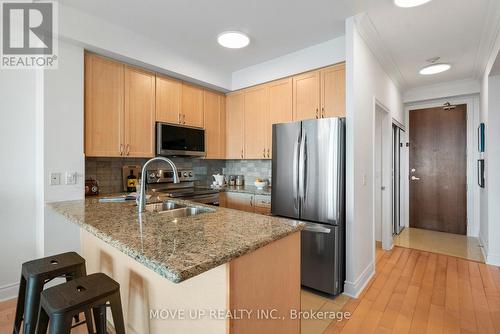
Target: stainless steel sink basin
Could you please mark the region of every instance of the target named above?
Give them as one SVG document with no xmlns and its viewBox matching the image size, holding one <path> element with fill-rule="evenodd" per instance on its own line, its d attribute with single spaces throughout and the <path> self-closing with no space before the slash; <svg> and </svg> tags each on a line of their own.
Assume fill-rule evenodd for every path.
<svg viewBox="0 0 500 334">
<path fill-rule="evenodd" d="M 162 201 L 164 202 L 147 204 L 146 207 L 146 211 L 155 212 L 164 212 L 182 208 L 184 208 L 187 206 L 179 204 L 172 201 Z"/>
<path fill-rule="evenodd" d="M 173 218 L 178 218 L 191 216 L 216 211 L 206 208 L 194 207 L 182 205 L 171 201 L 163 201 L 165 202 L 148 204 L 146 206 L 146 211 L 154 212 L 159 213 L 163 215 L 167 215 Z"/>
</svg>

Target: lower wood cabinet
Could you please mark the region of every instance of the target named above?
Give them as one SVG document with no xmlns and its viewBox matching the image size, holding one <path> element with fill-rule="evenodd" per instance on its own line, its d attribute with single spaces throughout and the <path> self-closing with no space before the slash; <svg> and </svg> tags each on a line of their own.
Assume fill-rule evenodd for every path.
<svg viewBox="0 0 500 334">
<path fill-rule="evenodd" d="M 220 206 L 243 211 L 267 215 L 271 215 L 271 197 L 264 195 L 256 195 L 245 193 L 228 192 L 224 192 L 220 194 Z"/>
</svg>

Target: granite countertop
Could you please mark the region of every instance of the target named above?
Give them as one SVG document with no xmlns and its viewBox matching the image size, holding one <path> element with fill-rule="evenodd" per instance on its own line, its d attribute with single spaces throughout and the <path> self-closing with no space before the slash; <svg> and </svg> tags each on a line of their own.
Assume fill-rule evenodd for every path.
<svg viewBox="0 0 500 334">
<path fill-rule="evenodd" d="M 231 192 L 246 193 L 256 195 L 262 195 L 271 196 L 271 187 L 264 187 L 263 189 L 259 189 L 256 187 L 252 185 L 245 185 L 243 186 L 226 186 L 222 188 L 219 189 L 222 191 L 227 192 Z"/>
<path fill-rule="evenodd" d="M 305 225 L 298 221 L 249 213 L 225 208 L 220 208 L 186 201 L 168 199 L 178 203 L 210 209 L 214 211 L 193 216 L 173 219 L 166 214 L 151 212 L 138 213 L 134 201 L 115 203 L 100 203 L 97 197 L 81 200 L 49 203 L 46 205 L 65 217 L 70 221 L 79 225 L 85 230 L 171 281 L 177 283 L 200 274 L 302 229 Z M 158 197 L 148 201 L 154 202 Z"/>
</svg>

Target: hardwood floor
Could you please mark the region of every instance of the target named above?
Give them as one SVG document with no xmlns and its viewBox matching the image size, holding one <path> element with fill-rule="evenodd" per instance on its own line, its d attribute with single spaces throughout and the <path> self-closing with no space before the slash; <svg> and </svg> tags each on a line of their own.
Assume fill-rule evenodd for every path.
<svg viewBox="0 0 500 334">
<path fill-rule="evenodd" d="M 406 227 L 401 233 L 401 234 L 394 237 L 394 245 L 409 248 L 438 253 L 476 261 L 484 262 L 482 251 L 478 237 L 470 237 L 463 235 L 454 234 L 414 228 Z"/>
<path fill-rule="evenodd" d="M 11 299 L 11 300 L 0 302 L 0 334 L 12 334 L 15 315 L 16 303 L 16 299 Z M 87 334 L 86 325 L 82 325 L 72 329 L 71 334 Z M 83 313 L 82 316 L 83 319 Z"/>
<path fill-rule="evenodd" d="M 315 327 L 318 334 L 322 332 L 329 334 L 336 333 L 415 333 L 419 334 L 430 333 L 500 333 L 500 268 L 469 260 L 407 248 L 396 247 L 389 252 L 376 249 L 376 275 L 358 299 L 343 298 L 342 300 L 324 301 L 314 297 L 309 291 L 303 291 L 303 298 L 308 297 L 309 303 L 302 308 L 333 309 L 351 313 L 351 318 L 332 322 L 325 328 L 323 323 L 304 323 L 303 332 L 313 332 Z M 11 333 L 15 309 L 15 300 L 0 303 L 0 334 Z M 79 326 L 71 333 L 85 333 L 85 326 Z"/>
<path fill-rule="evenodd" d="M 396 247 L 390 252 L 377 250 L 377 264 L 375 276 L 359 298 L 349 300 L 342 310 L 352 313 L 351 318 L 341 321 L 332 322 L 324 333 L 419 333 L 500 333 L 500 268 L 469 260 L 412 249 Z"/>
</svg>

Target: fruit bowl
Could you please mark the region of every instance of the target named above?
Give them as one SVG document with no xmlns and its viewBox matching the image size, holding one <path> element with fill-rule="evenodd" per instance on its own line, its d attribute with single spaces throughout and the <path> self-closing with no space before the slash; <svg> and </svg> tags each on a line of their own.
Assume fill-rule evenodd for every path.
<svg viewBox="0 0 500 334">
<path fill-rule="evenodd" d="M 254 184 L 257 189 L 262 189 L 267 186 L 267 182 L 263 181 L 255 181 Z"/>
</svg>

